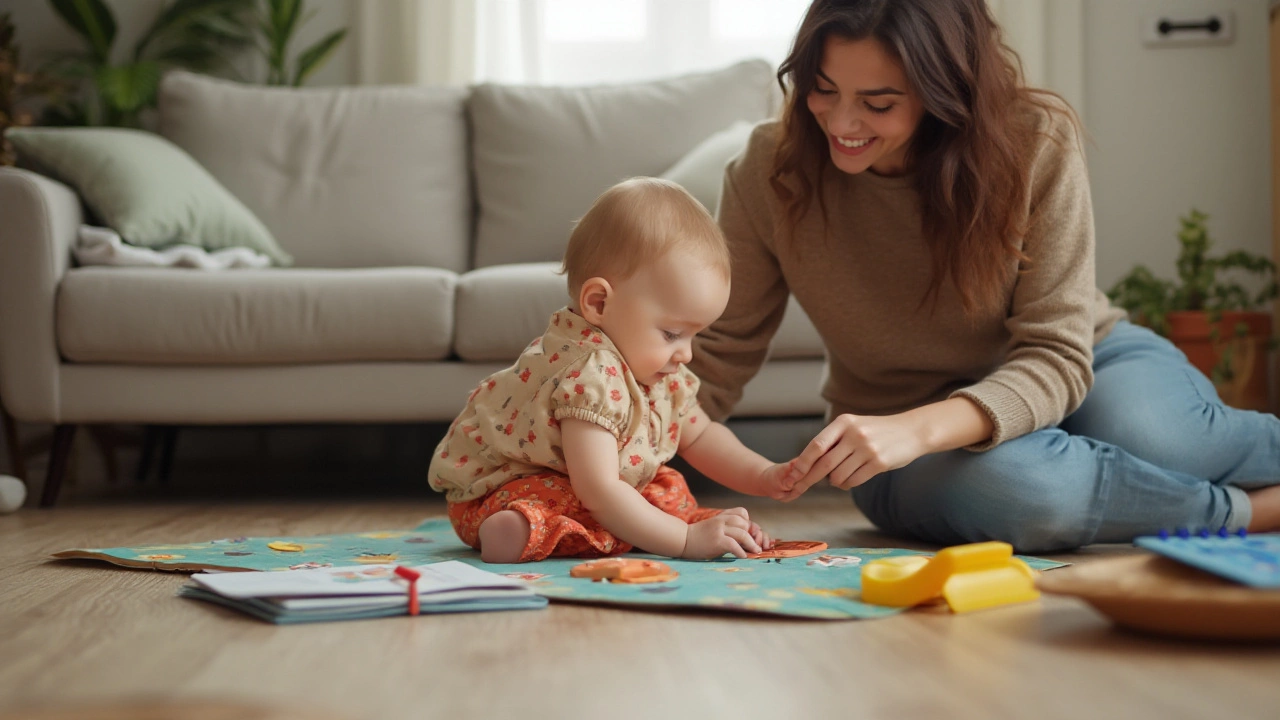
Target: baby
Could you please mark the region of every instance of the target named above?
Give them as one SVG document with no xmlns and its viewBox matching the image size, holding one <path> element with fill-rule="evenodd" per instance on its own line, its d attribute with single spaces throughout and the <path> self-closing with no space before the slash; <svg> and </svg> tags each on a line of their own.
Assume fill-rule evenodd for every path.
<svg viewBox="0 0 1280 720">
<path fill-rule="evenodd" d="M 730 257 L 724 237 L 708 212 L 678 184 L 650 178 L 632 178 L 605 191 L 578 222 L 568 242 L 562 272 L 567 274 L 572 304 L 553 313 L 546 331 L 526 348 L 514 365 L 487 378 L 471 393 L 466 406 L 435 451 L 430 468 L 430 486 L 447 494 L 450 518 L 461 540 L 480 551 L 485 562 L 506 563 L 539 560 L 552 556 L 596 556 L 622 553 L 634 548 L 671 557 L 709 559 L 728 553 L 740 557 L 772 547 L 773 541 L 742 509 L 699 508 L 681 474 L 665 465 L 677 453 L 699 471 L 724 486 L 751 495 L 783 498 L 794 482 L 792 463 L 776 464 L 745 447 L 724 425 L 711 421 L 697 403 L 698 379 L 687 369 L 693 337 L 719 317 L 729 299 Z"/>
</svg>

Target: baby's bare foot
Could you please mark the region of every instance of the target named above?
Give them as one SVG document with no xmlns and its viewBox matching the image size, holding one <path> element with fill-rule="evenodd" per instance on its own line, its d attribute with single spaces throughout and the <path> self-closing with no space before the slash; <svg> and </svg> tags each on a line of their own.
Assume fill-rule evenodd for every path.
<svg viewBox="0 0 1280 720">
<path fill-rule="evenodd" d="M 530 525 L 524 515 L 514 510 L 503 510 L 491 516 L 482 522 L 479 529 L 480 547 L 482 560 L 487 563 L 514 563 L 519 561 L 530 536 Z"/>
<path fill-rule="evenodd" d="M 1248 532 L 1270 532 L 1280 530 L 1280 485 L 1273 486 L 1247 492 L 1252 506 L 1252 518 L 1247 528 Z"/>
</svg>

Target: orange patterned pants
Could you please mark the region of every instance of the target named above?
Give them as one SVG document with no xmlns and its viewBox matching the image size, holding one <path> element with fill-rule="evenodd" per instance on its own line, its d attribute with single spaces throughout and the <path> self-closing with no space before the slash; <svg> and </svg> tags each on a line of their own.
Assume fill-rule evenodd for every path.
<svg viewBox="0 0 1280 720">
<path fill-rule="evenodd" d="M 448 515 L 460 539 L 479 550 L 479 527 L 484 520 L 496 513 L 508 509 L 520 512 L 530 522 L 531 532 L 519 562 L 542 560 L 552 556 L 575 557 L 597 557 L 624 553 L 632 549 L 631 545 L 617 538 L 593 519 L 574 494 L 568 477 L 553 471 L 512 480 L 485 496 L 461 503 L 449 503 Z M 648 502 L 666 513 L 692 523 L 720 514 L 721 509 L 699 508 L 681 473 L 664 466 L 659 468 L 654 479 L 639 491 Z"/>
</svg>

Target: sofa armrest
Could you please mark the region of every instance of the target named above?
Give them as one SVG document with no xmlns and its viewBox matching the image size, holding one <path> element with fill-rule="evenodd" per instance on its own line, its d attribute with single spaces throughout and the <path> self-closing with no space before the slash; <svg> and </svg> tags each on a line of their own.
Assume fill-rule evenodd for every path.
<svg viewBox="0 0 1280 720">
<path fill-rule="evenodd" d="M 20 421 L 57 423 L 60 419 L 59 382 L 59 357 L 55 325 L 56 297 L 59 283 L 70 265 L 72 247 L 83 217 L 79 198 L 71 188 L 36 173 L 12 168 L 0 168 L 0 396 L 6 409 Z"/>
</svg>

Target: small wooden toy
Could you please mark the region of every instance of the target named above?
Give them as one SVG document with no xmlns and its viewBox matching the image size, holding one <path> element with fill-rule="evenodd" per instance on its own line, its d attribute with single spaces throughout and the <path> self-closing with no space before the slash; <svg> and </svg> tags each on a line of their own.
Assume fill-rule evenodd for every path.
<svg viewBox="0 0 1280 720">
<path fill-rule="evenodd" d="M 1019 559 L 1012 557 L 1012 545 L 1000 542 L 984 542 L 945 548 L 933 556 L 904 556 L 879 559 L 867 563 L 862 569 L 862 600 L 867 603 L 895 607 L 908 607 L 925 603 L 941 596 L 953 612 L 958 613 L 1037 599 L 1039 594 L 1035 587 L 1036 572 Z"/>
<path fill-rule="evenodd" d="M 1072 596 L 1082 599 L 1119 626 L 1144 632 L 1183 638 L 1278 643 L 1280 639 L 1280 592 L 1237 583 L 1165 557 L 1144 553 L 1086 563 L 1045 574 L 1038 579 L 1038 588 L 1048 593 Z"/>
<path fill-rule="evenodd" d="M 627 558 L 607 558 L 580 564 L 571 568 L 570 577 L 591 579 L 596 582 L 607 580 L 612 583 L 622 583 L 631 584 L 663 582 L 675 579 L 680 575 L 667 564 L 657 561 Z"/>
</svg>

